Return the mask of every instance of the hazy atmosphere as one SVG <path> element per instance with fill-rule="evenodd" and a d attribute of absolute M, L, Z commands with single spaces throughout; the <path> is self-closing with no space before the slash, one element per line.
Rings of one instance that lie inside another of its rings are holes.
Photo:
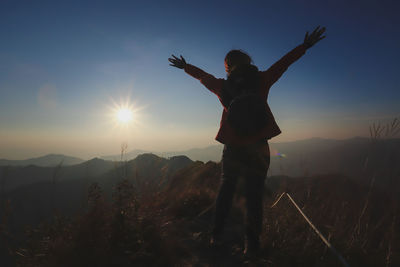
<path fill-rule="evenodd" d="M 341 139 L 369 135 L 368 126 L 375 122 L 387 122 L 400 115 L 400 95 L 398 69 L 400 38 L 398 28 L 400 18 L 398 14 L 399 4 L 394 1 L 204 1 L 194 4 L 189 1 L 97 1 L 92 3 L 85 1 L 1 1 L 0 14 L 0 158 L 21 159 L 52 153 L 60 153 L 87 159 L 101 155 L 118 154 L 122 143 L 128 143 L 128 150 L 141 149 L 152 151 L 175 151 L 218 144 L 214 139 L 218 129 L 222 108 L 217 98 L 202 86 L 199 82 L 178 69 L 170 67 L 167 60 L 172 54 L 184 56 L 187 61 L 220 78 L 225 78 L 224 56 L 230 49 L 242 49 L 250 54 L 260 70 L 264 70 L 303 41 L 305 32 L 321 24 L 327 28 L 326 39 L 293 64 L 285 74 L 271 89 L 268 102 L 283 133 L 270 142 L 285 142 L 315 137 Z M 130 112 L 124 115 L 123 107 Z"/>
<path fill-rule="evenodd" d="M 400 2 L 371 0 L 337 1 L 252 1 L 189 1 L 34 1 L 0 0 L 0 267 L 37 266 L 43 267 L 84 266 L 109 267 L 147 266 L 230 267 L 271 266 L 288 267 L 329 266 L 400 267 L 400 30 Z"/>

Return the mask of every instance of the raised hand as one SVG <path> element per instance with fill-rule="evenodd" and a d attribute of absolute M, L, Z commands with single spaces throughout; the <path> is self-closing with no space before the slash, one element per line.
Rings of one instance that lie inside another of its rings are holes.
<path fill-rule="evenodd" d="M 319 29 L 320 27 L 319 25 L 309 36 L 308 31 L 307 32 L 304 39 L 304 44 L 305 44 L 307 49 L 311 47 L 316 43 L 324 38 L 325 38 L 325 36 L 321 36 L 325 31 L 325 27 L 321 28 L 323 29 Z"/>
<path fill-rule="evenodd" d="M 180 69 L 183 69 L 185 67 L 186 63 L 185 59 L 184 59 L 181 54 L 180 59 L 173 55 L 171 56 L 174 58 L 168 58 L 168 59 L 172 64 L 169 65 L 172 66 L 176 67 Z"/>

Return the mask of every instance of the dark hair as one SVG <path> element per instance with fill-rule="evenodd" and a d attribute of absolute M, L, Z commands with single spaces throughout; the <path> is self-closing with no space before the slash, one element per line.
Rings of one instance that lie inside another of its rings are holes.
<path fill-rule="evenodd" d="M 230 67 L 238 65 L 247 64 L 251 64 L 252 62 L 252 60 L 250 56 L 245 52 L 241 50 L 232 50 L 228 52 L 225 57 L 225 64 Z"/>

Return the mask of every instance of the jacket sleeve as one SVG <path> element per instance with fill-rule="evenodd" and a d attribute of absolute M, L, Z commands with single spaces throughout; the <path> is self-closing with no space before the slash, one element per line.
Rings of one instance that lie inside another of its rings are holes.
<path fill-rule="evenodd" d="M 187 63 L 184 69 L 186 73 L 199 80 L 205 87 L 218 96 L 220 96 L 224 80 L 224 79 L 215 78 L 214 76 L 204 71 L 197 67 Z"/>
<path fill-rule="evenodd" d="M 305 44 L 301 44 L 289 52 L 265 71 L 261 72 L 263 83 L 266 86 L 266 90 L 270 90 L 269 89 L 282 75 L 288 68 L 288 67 L 296 61 L 302 56 L 305 54 L 306 50 Z"/>

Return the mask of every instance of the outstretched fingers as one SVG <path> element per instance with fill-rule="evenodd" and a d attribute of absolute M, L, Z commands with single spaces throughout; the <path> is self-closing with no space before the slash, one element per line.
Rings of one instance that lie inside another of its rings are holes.
<path fill-rule="evenodd" d="M 320 40 L 321 35 L 325 32 L 326 28 L 324 27 L 320 29 L 319 30 L 319 26 L 313 31 L 312 35 L 311 33 L 312 38 L 316 38 L 316 39 Z"/>
<path fill-rule="evenodd" d="M 186 66 L 186 62 L 182 55 L 180 55 L 181 60 L 184 66 L 185 64 Z"/>
<path fill-rule="evenodd" d="M 174 58 L 170 58 L 168 59 L 171 63 L 175 64 L 179 62 L 181 60 L 174 55 L 170 55 Z"/>
<path fill-rule="evenodd" d="M 324 26 L 318 33 L 318 35 L 322 35 L 325 31 L 326 29 Z"/>
<path fill-rule="evenodd" d="M 325 36 L 322 36 L 326 29 L 325 27 L 320 28 L 320 25 L 313 30 L 311 34 L 307 31 L 304 39 L 304 44 L 306 44 L 307 49 L 311 47 L 316 43 L 325 38 Z"/>
<path fill-rule="evenodd" d="M 172 66 L 182 69 L 185 67 L 186 63 L 186 62 L 182 56 L 181 54 L 179 58 L 172 54 L 170 58 L 168 58 L 168 61 L 173 64 L 170 64 L 170 66 Z"/>
<path fill-rule="evenodd" d="M 304 40 L 307 40 L 308 38 L 308 30 L 305 35 Z"/>

